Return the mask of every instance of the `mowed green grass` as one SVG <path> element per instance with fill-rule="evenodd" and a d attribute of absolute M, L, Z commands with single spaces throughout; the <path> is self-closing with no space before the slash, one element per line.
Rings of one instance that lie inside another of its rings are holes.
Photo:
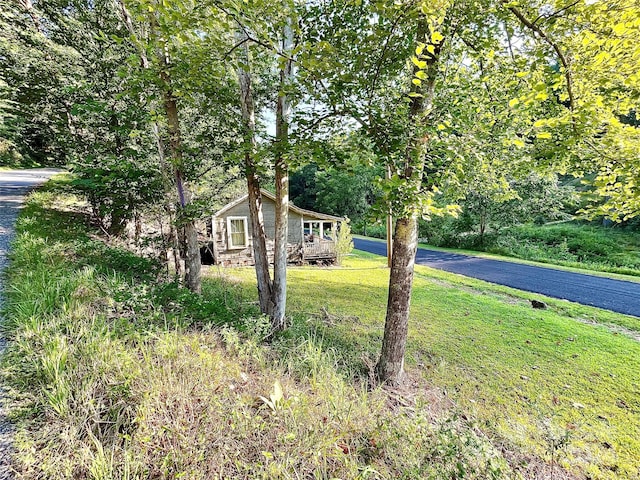
<path fill-rule="evenodd" d="M 549 310 L 533 310 L 528 301 L 534 295 L 417 266 L 413 293 L 407 359 L 409 372 L 442 389 L 494 442 L 523 455 L 535 455 L 550 463 L 557 462 L 574 473 L 597 479 L 623 479 L 640 478 L 640 343 L 626 335 L 612 330 L 608 325 L 622 325 L 631 332 L 640 332 L 639 319 L 549 299 Z M 324 308 L 334 319 L 325 329 L 325 335 L 355 359 L 363 355 L 373 358 L 377 355 L 383 330 L 388 278 L 385 259 L 361 252 L 346 261 L 343 268 L 290 268 L 289 273 L 289 312 L 296 324 L 317 316 Z M 253 270 L 236 269 L 228 272 L 253 289 Z"/>

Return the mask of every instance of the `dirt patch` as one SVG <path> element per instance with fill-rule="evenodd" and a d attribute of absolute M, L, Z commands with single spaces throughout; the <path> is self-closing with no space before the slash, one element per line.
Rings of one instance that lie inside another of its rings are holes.
<path fill-rule="evenodd" d="M 523 454 L 505 446 L 500 446 L 500 450 L 503 456 L 515 473 L 528 480 L 586 480 L 588 477 L 570 472 L 558 465 L 551 465 L 534 456 Z"/>

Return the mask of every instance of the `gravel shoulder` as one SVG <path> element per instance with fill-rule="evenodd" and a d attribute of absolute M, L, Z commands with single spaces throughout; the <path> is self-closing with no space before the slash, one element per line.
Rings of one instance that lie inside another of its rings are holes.
<path fill-rule="evenodd" d="M 31 190 L 62 170 L 55 169 L 31 169 L 27 170 L 8 170 L 0 171 L 0 313 L 2 309 L 4 284 L 4 271 L 8 263 L 8 256 L 10 245 L 14 235 L 15 223 L 25 197 Z M 4 388 L 0 384 L 0 480 L 9 480 L 14 477 L 11 473 L 12 425 L 7 419 L 4 400 L 5 392 Z M 0 331 L 0 356 L 4 351 L 7 344 Z M 0 315 L 0 325 L 3 320 Z"/>

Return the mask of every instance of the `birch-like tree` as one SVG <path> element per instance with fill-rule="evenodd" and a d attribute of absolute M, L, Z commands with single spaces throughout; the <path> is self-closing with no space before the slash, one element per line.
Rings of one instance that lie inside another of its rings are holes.
<path fill-rule="evenodd" d="M 244 134 L 244 165 L 249 197 L 255 267 L 261 311 L 270 317 L 274 333 L 285 328 L 286 298 L 286 279 L 288 256 L 289 156 L 289 129 L 291 106 L 290 90 L 294 80 L 293 71 L 294 54 L 293 50 L 294 34 L 293 27 L 296 9 L 292 1 L 276 8 L 268 4 L 259 4 L 238 8 L 234 5 L 216 6 L 232 18 L 236 25 L 235 46 L 231 49 L 239 51 L 237 69 Z M 274 100 L 272 105 L 262 103 L 265 110 L 275 110 L 275 137 L 267 154 L 259 159 L 256 137 L 256 114 L 256 102 L 252 79 L 257 69 L 260 79 L 270 78 L 270 71 L 275 65 L 278 73 L 275 81 L 269 83 L 267 98 Z M 268 168 L 274 171 L 276 203 L 275 207 L 274 242 L 273 278 L 270 273 L 267 245 L 268 241 L 262 210 L 261 176 L 264 156 L 272 160 Z M 256 61 L 256 56 L 260 57 L 262 61 Z"/>

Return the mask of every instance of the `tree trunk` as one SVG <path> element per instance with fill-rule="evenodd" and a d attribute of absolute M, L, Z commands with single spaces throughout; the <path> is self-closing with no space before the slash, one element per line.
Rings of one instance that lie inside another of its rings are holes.
<path fill-rule="evenodd" d="M 402 383 L 404 375 L 404 359 L 407 337 L 414 266 L 417 247 L 417 214 L 413 205 L 408 205 L 405 212 L 414 212 L 398 216 L 396 223 L 392 253 L 385 329 L 381 353 L 376 369 L 377 378 L 381 382 L 396 385 Z M 401 175 L 405 187 L 417 191 L 421 190 L 424 167 L 424 160 L 428 138 L 424 131 L 424 125 L 428 113 L 432 106 L 437 70 L 437 63 L 442 43 L 437 43 L 434 47 L 434 53 L 426 59 L 426 77 L 421 86 L 412 83 L 409 108 L 410 127 L 414 129 L 413 138 L 406 148 L 404 170 Z M 425 16 L 420 16 L 417 26 L 417 41 L 428 40 L 429 27 Z M 412 79 L 420 69 L 414 65 Z"/>
<path fill-rule="evenodd" d="M 185 224 L 185 241 L 186 245 L 185 266 L 185 286 L 193 292 L 201 293 L 201 260 L 197 229 L 196 226 L 195 221 L 191 220 Z"/>
<path fill-rule="evenodd" d="M 286 296 L 287 282 L 288 211 L 289 193 L 288 163 L 285 157 L 288 139 L 288 124 L 290 116 L 290 103 L 284 91 L 288 82 L 292 76 L 292 62 L 287 60 L 280 72 L 280 90 L 277 101 L 276 116 L 276 140 L 275 173 L 276 198 L 275 211 L 275 230 L 274 273 L 273 289 L 272 293 L 273 313 L 271 318 L 273 330 L 277 331 L 285 329 Z M 283 51 L 287 53 L 292 44 L 292 31 L 289 25 L 284 28 L 283 45 Z"/>
<path fill-rule="evenodd" d="M 179 252 L 179 240 L 174 220 L 173 209 L 174 202 L 169 195 L 165 195 L 165 210 L 169 218 L 169 236 L 174 259 L 175 276 L 182 281 L 183 275 L 183 270 Z M 155 120 L 151 126 L 158 153 L 159 161 L 163 176 L 163 183 L 168 194 L 170 184 L 168 163 L 166 159 L 164 142 L 160 133 L 160 129 L 158 124 Z M 123 0 L 119 0 L 119 4 L 123 21 L 129 33 L 133 38 L 137 38 L 137 34 L 134 27 L 131 17 L 125 5 Z M 145 48 L 138 46 L 142 67 L 145 70 L 150 68 L 150 63 Z M 162 65 L 165 59 L 163 52 L 159 52 L 159 59 Z M 178 132 L 178 146 L 179 144 L 179 130 Z"/>
<path fill-rule="evenodd" d="M 174 203 L 168 193 L 170 183 L 167 163 L 165 159 L 164 148 L 164 143 L 161 137 L 158 124 L 154 121 L 152 128 L 157 147 L 161 167 L 163 176 L 163 183 L 165 190 L 164 198 L 165 202 L 164 208 L 169 218 L 169 231 L 170 241 L 174 261 L 175 277 L 181 281 L 183 277 L 183 268 L 180 260 L 178 236 L 177 235 L 173 212 L 174 208 Z"/>
<path fill-rule="evenodd" d="M 254 160 L 255 149 L 255 108 L 253 98 L 251 79 L 249 71 L 249 60 L 248 39 L 244 31 L 240 30 L 236 33 L 236 38 L 241 45 L 241 64 L 237 72 L 240 89 L 240 99 L 245 139 L 245 174 L 247 180 L 249 207 L 252 230 L 252 237 L 255 267 L 261 312 L 272 317 L 273 311 L 272 290 L 273 286 L 271 281 L 266 243 L 266 235 L 265 231 L 259 178 L 256 164 Z"/>
<path fill-rule="evenodd" d="M 245 155 L 247 179 L 249 207 L 252 229 L 252 237 L 254 257 L 260 308 L 262 313 L 272 318 L 273 310 L 272 291 L 273 287 L 269 270 L 268 253 L 266 243 L 267 239 L 264 224 L 261 192 L 258 178 L 252 170 L 252 160 Z"/>
<path fill-rule="evenodd" d="M 378 379 L 391 384 L 401 384 L 404 374 L 404 358 L 407 338 L 410 301 L 414 270 L 414 264 L 417 247 L 417 220 L 415 216 L 408 218 L 399 218 L 396 222 L 393 244 L 393 253 L 389 284 L 387 311 L 381 355 L 376 370 Z"/>
<path fill-rule="evenodd" d="M 179 235 L 176 226 L 176 221 L 173 209 L 173 206 L 170 205 L 167 210 L 169 217 L 169 231 L 171 246 L 174 262 L 174 268 L 176 277 L 179 283 L 183 278 L 183 269 L 181 261 Z"/>
<path fill-rule="evenodd" d="M 183 160 L 181 146 L 181 133 L 177 103 L 171 85 L 171 80 L 168 70 L 170 61 L 165 49 L 158 49 L 158 56 L 161 63 L 160 68 L 160 75 L 163 85 L 163 97 L 169 135 L 169 149 L 173 167 L 179 202 L 179 210 L 177 214 L 177 222 L 184 226 L 185 232 L 184 248 L 185 252 L 185 274 L 184 278 L 185 286 L 190 290 L 197 293 L 201 293 L 201 265 L 199 245 L 195 220 L 186 215 L 187 206 L 191 201 L 191 195 L 183 175 Z"/>

